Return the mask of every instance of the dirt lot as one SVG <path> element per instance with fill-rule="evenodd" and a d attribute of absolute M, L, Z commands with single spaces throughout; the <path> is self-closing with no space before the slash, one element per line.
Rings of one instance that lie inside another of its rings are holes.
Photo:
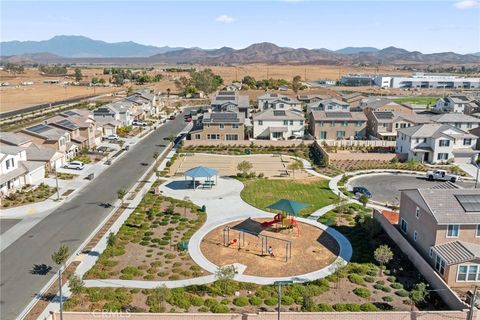
<path fill-rule="evenodd" d="M 290 157 L 284 155 L 280 156 L 266 155 L 240 156 L 232 156 L 205 154 L 185 154 L 184 156 L 180 156 L 170 168 L 170 175 L 180 175 L 193 167 L 202 166 L 210 167 L 218 170 L 220 176 L 229 176 L 236 175 L 238 171 L 236 166 L 243 161 L 249 161 L 253 166 L 251 172 L 255 172 L 256 174 L 263 173 L 265 177 L 274 178 L 283 178 L 292 179 L 292 172 L 289 170 L 289 175 L 285 175 L 288 165 L 294 160 Z M 308 174 L 302 170 L 296 170 L 294 178 L 299 179 L 307 178 Z"/>
<path fill-rule="evenodd" d="M 268 239 L 268 244 L 274 251 L 274 256 L 262 255 L 262 242 L 260 238 L 244 232 L 244 241 L 233 228 L 242 221 L 237 221 L 226 224 L 231 227 L 230 234 L 231 245 L 227 247 L 223 245 L 223 226 L 218 227 L 205 236 L 200 247 L 206 258 L 215 264 L 221 266 L 236 263 L 245 264 L 247 268 L 244 273 L 250 275 L 273 277 L 278 277 L 300 275 L 324 268 L 334 261 L 338 253 L 338 245 L 334 239 L 322 230 L 313 226 L 301 223 L 298 230 L 282 230 L 281 225 L 279 228 L 273 227 L 263 229 L 260 234 L 291 241 L 291 258 L 285 263 L 285 242 L 273 239 Z M 266 219 L 260 220 L 249 220 L 256 226 L 255 222 L 269 221 Z M 238 241 L 242 246 L 238 249 Z"/>

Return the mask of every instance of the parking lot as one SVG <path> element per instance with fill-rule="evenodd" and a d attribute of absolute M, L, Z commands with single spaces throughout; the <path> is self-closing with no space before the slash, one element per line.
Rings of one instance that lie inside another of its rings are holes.
<path fill-rule="evenodd" d="M 348 184 L 352 187 L 359 186 L 365 186 L 372 194 L 372 200 L 384 203 L 388 202 L 391 203 L 399 203 L 400 197 L 400 190 L 404 189 L 421 188 L 430 188 L 436 185 L 443 183 L 442 181 L 429 181 L 422 177 L 410 175 L 384 173 L 386 174 L 370 175 L 361 176 L 352 180 Z M 474 181 L 460 181 L 460 182 L 455 183 L 463 188 L 474 188 Z"/>

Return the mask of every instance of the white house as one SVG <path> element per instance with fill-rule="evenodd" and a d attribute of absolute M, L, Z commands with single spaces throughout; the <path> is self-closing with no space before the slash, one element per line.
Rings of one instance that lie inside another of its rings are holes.
<path fill-rule="evenodd" d="M 445 112 L 450 113 L 448 112 L 461 113 L 468 113 L 470 107 L 475 107 L 470 104 L 474 101 L 473 100 L 463 95 L 452 95 L 439 99 L 432 111 L 439 112 Z"/>
<path fill-rule="evenodd" d="M 444 124 L 448 124 L 463 130 L 465 131 L 469 131 L 472 129 L 477 129 L 480 125 L 480 119 L 478 118 L 461 113 L 444 113 L 446 114 L 441 114 L 430 117 L 433 122 Z"/>
<path fill-rule="evenodd" d="M 327 100 L 323 100 L 310 103 L 307 106 L 307 114 L 311 111 L 316 111 L 337 112 L 349 112 L 350 110 L 350 104 L 346 102 L 335 99 L 325 99 Z"/>
<path fill-rule="evenodd" d="M 26 151 L 21 147 L 0 144 L 0 195 L 3 197 L 8 195 L 24 185 L 31 184 L 35 184 L 41 181 L 45 175 L 45 167 L 42 162 L 27 161 Z"/>
<path fill-rule="evenodd" d="M 118 103 L 111 103 L 106 105 L 105 105 L 98 108 L 93 111 L 93 116 L 98 126 L 102 127 L 104 135 L 108 135 L 116 133 L 116 128 L 118 127 L 131 125 L 133 121 L 129 108 Z"/>
<path fill-rule="evenodd" d="M 253 137 L 259 139 L 270 139 L 274 140 L 281 139 L 287 139 L 292 137 L 301 138 L 304 136 L 305 121 L 303 112 L 292 110 L 283 110 L 268 109 L 253 116 Z"/>
<path fill-rule="evenodd" d="M 407 160 L 416 159 L 423 162 L 434 163 L 453 161 L 457 163 L 470 163 L 476 159 L 480 151 L 475 150 L 477 136 L 448 124 L 430 123 L 404 128 L 397 130 L 396 147 L 396 153 L 406 155 Z"/>
<path fill-rule="evenodd" d="M 295 109 L 302 112 L 302 103 L 297 100 L 285 95 L 274 93 L 267 93 L 258 97 L 258 106 L 259 110 L 263 111 L 267 109 L 286 110 Z"/>

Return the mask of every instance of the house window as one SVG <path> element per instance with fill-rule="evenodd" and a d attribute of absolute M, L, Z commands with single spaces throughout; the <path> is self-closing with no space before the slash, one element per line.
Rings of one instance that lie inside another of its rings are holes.
<path fill-rule="evenodd" d="M 282 103 L 278 105 L 280 106 L 279 107 L 282 109 L 284 108 L 284 104 Z"/>
<path fill-rule="evenodd" d="M 397 129 L 399 128 L 399 124 L 397 122 L 395 125 L 396 130 Z"/>
<path fill-rule="evenodd" d="M 402 218 L 401 217 L 400 227 L 401 231 L 405 234 L 407 233 L 408 227 L 408 223 Z"/>
<path fill-rule="evenodd" d="M 416 138 L 416 143 L 419 143 L 419 138 Z"/>
<path fill-rule="evenodd" d="M 423 141 L 423 143 L 427 143 L 427 138 L 424 138 Z"/>
<path fill-rule="evenodd" d="M 457 275 L 457 281 L 466 281 L 467 278 L 468 266 L 464 265 L 460 265 L 458 268 Z"/>
<path fill-rule="evenodd" d="M 207 140 L 218 140 L 220 139 L 220 135 L 218 134 L 207 134 Z"/>
<path fill-rule="evenodd" d="M 437 158 L 437 160 L 448 160 L 448 153 L 438 153 Z"/>
<path fill-rule="evenodd" d="M 418 234 L 416 230 L 415 230 L 413 234 L 413 237 L 414 241 L 417 241 L 417 238 Z"/>
<path fill-rule="evenodd" d="M 288 120 L 284 120 L 283 123 L 284 126 L 288 126 Z"/>
<path fill-rule="evenodd" d="M 466 138 L 465 140 L 464 138 L 463 145 L 471 145 L 472 141 L 473 140 L 469 138 Z"/>
<path fill-rule="evenodd" d="M 232 141 L 236 140 L 234 141 L 238 140 L 238 135 L 236 134 L 226 134 L 226 140 L 228 141 Z"/>
<path fill-rule="evenodd" d="M 442 275 L 444 274 L 445 268 L 445 262 L 441 257 L 437 255 L 436 257 L 435 264 L 435 269 Z"/>
<path fill-rule="evenodd" d="M 476 237 L 480 237 L 480 224 L 477 224 L 476 229 Z"/>
<path fill-rule="evenodd" d="M 457 272 L 457 281 L 477 281 L 477 279 L 480 279 L 479 270 L 479 266 L 477 265 L 459 265 Z"/>
<path fill-rule="evenodd" d="M 6 161 L 6 168 L 7 170 L 12 167 L 14 166 L 14 159 L 12 158 Z"/>
<path fill-rule="evenodd" d="M 459 236 L 459 225 L 457 224 L 451 224 L 447 226 L 447 237 L 450 238 L 455 238 Z"/>
<path fill-rule="evenodd" d="M 443 139 L 439 140 L 439 146 L 442 147 L 448 147 L 450 145 L 450 141 L 448 140 Z"/>
<path fill-rule="evenodd" d="M 472 128 L 473 124 L 471 123 L 467 123 L 467 128 Z"/>
<path fill-rule="evenodd" d="M 294 121 L 292 120 L 290 120 L 290 125 L 293 125 L 294 123 Z"/>
<path fill-rule="evenodd" d="M 272 135 L 273 138 L 282 138 L 283 136 L 284 135 L 280 132 L 273 132 Z"/>
<path fill-rule="evenodd" d="M 469 266 L 467 274 L 467 281 L 476 281 L 477 279 L 478 270 L 478 266 L 476 265 L 469 265 Z"/>
<path fill-rule="evenodd" d="M 258 123 L 258 125 L 263 125 L 263 121 L 261 120 L 259 120 Z"/>
<path fill-rule="evenodd" d="M 324 125 L 323 121 L 321 121 L 318 123 L 320 127 L 323 127 Z"/>
<path fill-rule="evenodd" d="M 238 129 L 239 128 L 239 124 L 232 124 L 232 128 L 234 129 Z"/>
<path fill-rule="evenodd" d="M 419 217 L 420 210 L 419 207 L 416 207 L 416 209 L 415 213 L 417 220 Z"/>
<path fill-rule="evenodd" d="M 346 127 L 347 125 L 348 127 L 348 122 L 347 121 L 343 121 L 342 126 Z"/>
<path fill-rule="evenodd" d="M 336 136 L 337 138 L 341 138 L 345 137 L 345 131 L 338 131 L 336 132 Z"/>
<path fill-rule="evenodd" d="M 300 120 L 299 123 L 299 125 L 303 125 L 303 120 Z"/>
<path fill-rule="evenodd" d="M 461 123 L 455 123 L 455 125 L 453 125 L 457 128 L 461 128 Z"/>
<path fill-rule="evenodd" d="M 432 258 L 433 256 L 433 249 L 434 248 L 430 247 L 429 252 L 429 257 Z"/>
<path fill-rule="evenodd" d="M 332 127 L 335 126 L 335 121 L 331 121 L 331 124 L 330 124 Z"/>
<path fill-rule="evenodd" d="M 201 135 L 199 134 L 195 134 L 195 138 L 196 140 L 200 140 L 201 139 Z"/>
<path fill-rule="evenodd" d="M 223 123 L 219 125 L 220 129 L 224 129 L 224 124 Z"/>
<path fill-rule="evenodd" d="M 319 134 L 319 139 L 327 139 L 327 132 L 325 131 L 320 131 Z"/>

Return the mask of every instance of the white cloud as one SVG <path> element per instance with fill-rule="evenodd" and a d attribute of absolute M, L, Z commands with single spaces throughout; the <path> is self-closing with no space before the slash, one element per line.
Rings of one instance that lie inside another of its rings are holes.
<path fill-rule="evenodd" d="M 219 16 L 215 19 L 215 20 L 219 22 L 226 23 L 231 23 L 235 21 L 236 21 L 236 19 L 230 16 L 226 15 L 221 15 Z"/>
<path fill-rule="evenodd" d="M 460 1 L 453 4 L 456 8 L 461 9 L 469 9 L 480 8 L 480 2 L 476 0 L 462 0 L 464 1 Z"/>

